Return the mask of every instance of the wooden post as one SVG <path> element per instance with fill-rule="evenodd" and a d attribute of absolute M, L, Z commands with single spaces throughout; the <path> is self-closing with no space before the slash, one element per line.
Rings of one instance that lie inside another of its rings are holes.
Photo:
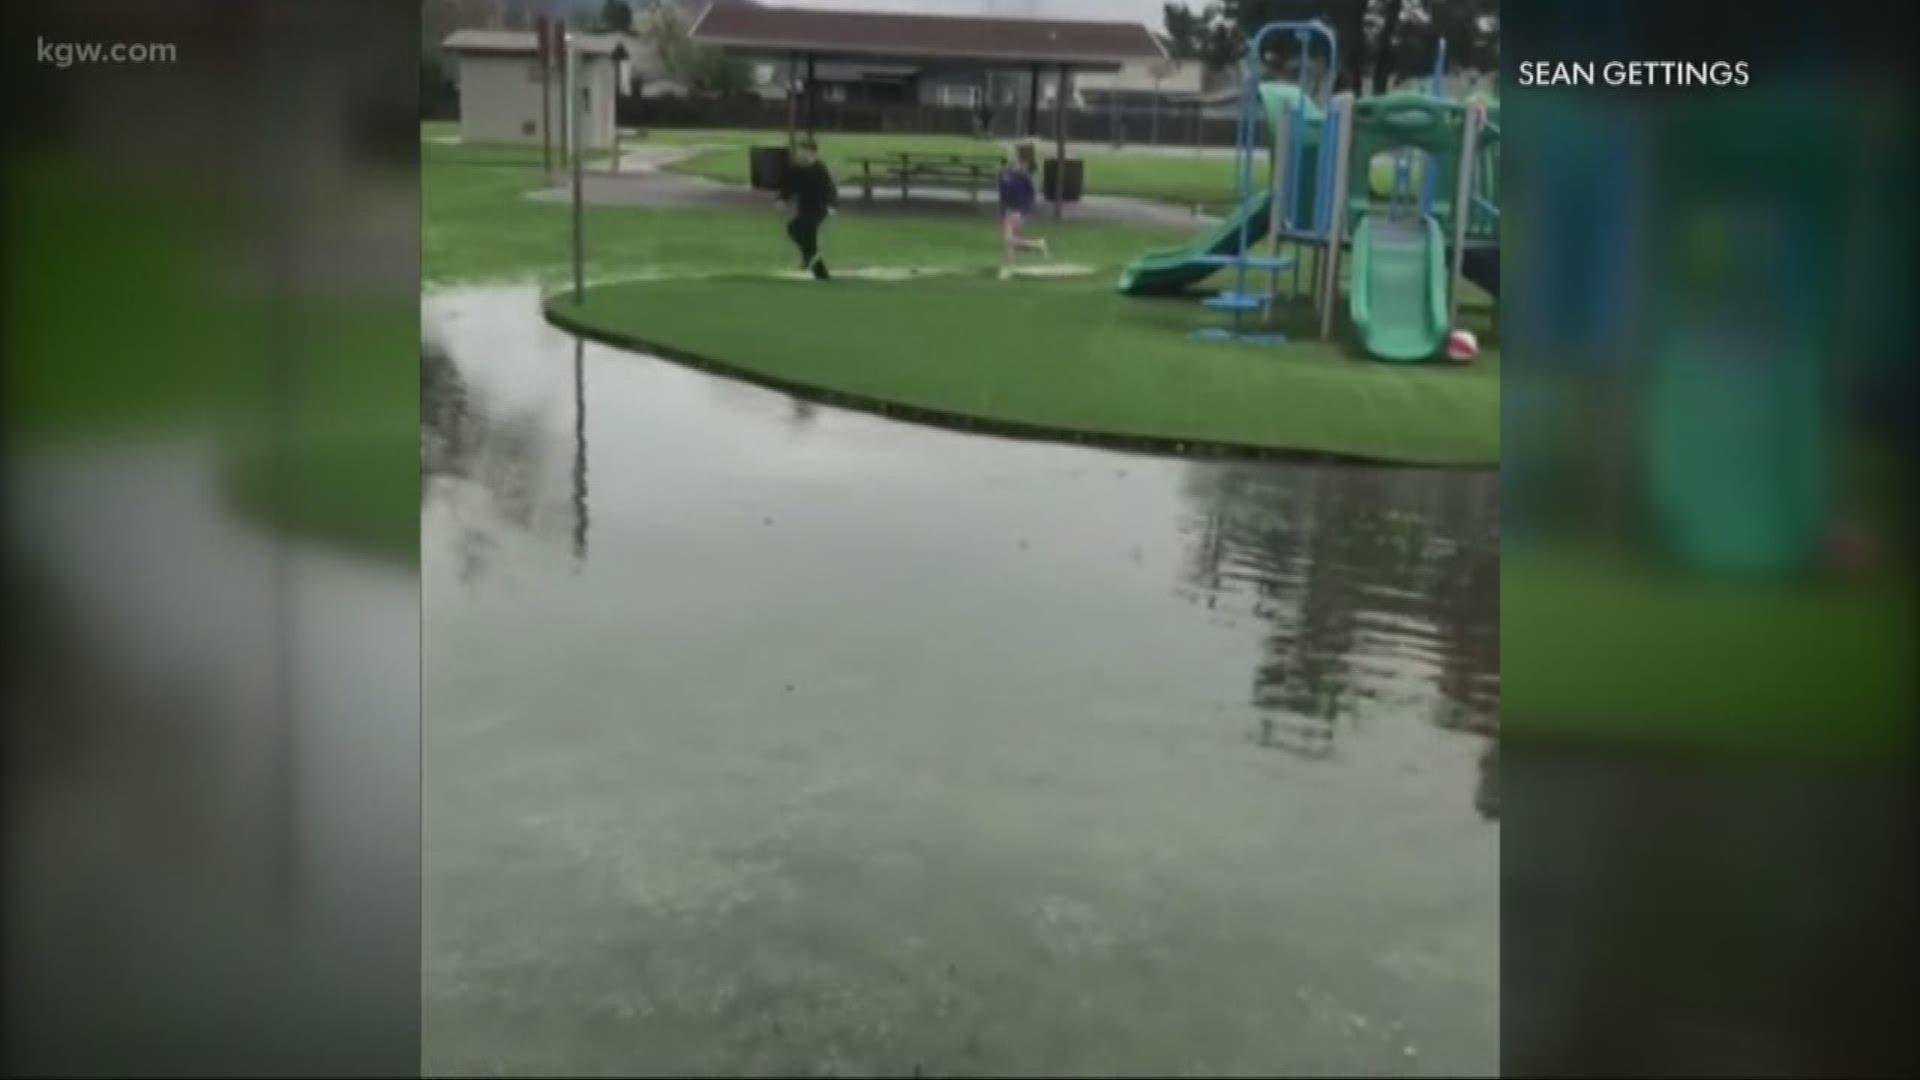
<path fill-rule="evenodd" d="M 1067 192 L 1066 155 L 1067 138 L 1066 123 L 1066 101 L 1069 90 L 1070 69 L 1063 65 L 1058 72 L 1054 113 L 1054 121 L 1056 144 L 1056 160 L 1054 216 L 1057 221 L 1063 217 Z"/>

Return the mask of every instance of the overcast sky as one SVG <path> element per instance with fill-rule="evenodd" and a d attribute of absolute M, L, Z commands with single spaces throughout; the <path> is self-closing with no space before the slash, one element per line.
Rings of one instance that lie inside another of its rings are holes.
<path fill-rule="evenodd" d="M 877 10 L 916 11 L 949 14 L 995 14 L 1117 21 L 1139 21 L 1156 30 L 1161 29 L 1163 0 L 765 0 L 779 6 L 836 8 L 846 10 Z"/>

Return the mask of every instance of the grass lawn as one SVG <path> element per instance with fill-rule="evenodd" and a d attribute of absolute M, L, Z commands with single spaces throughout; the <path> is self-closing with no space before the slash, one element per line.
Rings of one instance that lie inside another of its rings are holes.
<path fill-rule="evenodd" d="M 570 206 L 529 200 L 523 196 L 543 186 L 537 149 L 503 156 L 498 148 L 439 143 L 429 139 L 422 145 L 422 275 L 429 287 L 527 277 L 555 285 L 570 279 Z M 764 213 L 591 205 L 584 210 L 589 278 L 608 278 L 641 271 L 715 272 L 785 268 L 793 258 L 781 215 L 770 199 Z M 825 233 L 832 259 L 845 265 L 975 267 L 998 259 L 998 236 L 991 216 L 848 214 L 836 215 Z M 1115 269 L 1144 251 L 1180 241 L 1183 232 L 1067 221 L 1039 223 L 1036 232 L 1053 238 L 1062 258 Z"/>
<path fill-rule="evenodd" d="M 1086 191 L 1091 194 L 1140 197 L 1217 212 L 1237 205 L 1237 179 L 1233 156 L 1229 153 L 1075 147 L 1073 153 L 1084 158 Z M 747 146 L 786 144 L 784 131 L 693 129 L 652 129 L 641 136 L 647 143 L 714 147 L 672 167 L 673 171 L 741 185 L 748 183 Z M 853 188 L 860 170 L 853 160 L 864 155 L 896 152 L 998 154 L 1008 143 L 963 137 L 854 133 L 820 135 L 822 155 L 843 188 Z M 1391 165 L 1383 161 L 1374 164 L 1372 181 L 1382 194 L 1391 186 Z M 1264 168 L 1256 165 L 1255 183 L 1264 183 Z"/>
<path fill-rule="evenodd" d="M 1294 313 L 1294 342 L 1280 348 L 1193 342 L 1188 332 L 1224 318 L 1188 300 L 1150 301 L 1120 297 L 1109 279 L 1001 282 L 986 273 L 895 282 L 843 280 L 827 285 L 765 277 L 613 284 L 590 290 L 583 308 L 557 298 L 548 309 L 563 326 L 680 355 L 767 382 L 1007 428 L 1330 454 L 1413 463 L 1491 465 L 1498 460 L 1498 355 L 1471 366 L 1379 364 L 1358 358 L 1346 342 L 1318 343 L 1304 308 Z"/>
<path fill-rule="evenodd" d="M 1112 285 L 1120 267 L 1146 251 L 1182 243 L 1190 231 L 1042 220 L 1035 231 L 1051 240 L 1059 260 L 1094 266 L 1094 276 L 1066 281 L 997 282 L 987 274 L 999 261 L 997 235 L 985 217 L 848 213 L 833 218 L 824 237 L 830 257 L 838 267 L 933 267 L 949 273 L 908 283 L 841 280 L 829 289 L 767 276 L 791 265 L 779 211 L 770 202 L 766 212 L 601 206 L 586 208 L 587 276 L 600 282 L 578 314 L 559 304 L 554 315 L 601 336 L 671 352 L 779 385 L 996 427 L 1320 453 L 1407 462 L 1486 465 L 1498 460 L 1498 349 L 1484 296 L 1470 292 L 1466 318 L 1489 348 L 1474 367 L 1382 365 L 1357 357 L 1345 338 L 1323 345 L 1306 324 L 1289 328 L 1297 343 L 1280 349 L 1194 343 L 1189 332 L 1223 320 L 1191 300 L 1148 301 L 1120 298 Z M 423 273 L 430 286 L 526 277 L 557 287 L 569 278 L 570 207 L 524 198 L 542 184 L 536 156 L 446 142 L 430 132 L 423 138 Z M 744 181 L 744 147 L 758 140 L 755 132 L 658 132 L 655 139 L 695 144 L 725 138 L 731 179 Z M 838 152 L 903 145 L 977 152 L 990 145 L 967 139 L 846 136 Z M 1223 184 L 1231 166 L 1224 160 L 1170 158 L 1172 167 L 1216 167 Z M 641 273 L 690 275 L 684 279 L 620 282 Z"/>

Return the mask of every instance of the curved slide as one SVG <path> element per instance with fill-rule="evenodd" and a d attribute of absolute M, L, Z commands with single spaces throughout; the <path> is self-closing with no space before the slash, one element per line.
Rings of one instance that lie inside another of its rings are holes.
<path fill-rule="evenodd" d="M 1354 233 L 1349 299 L 1351 319 L 1365 349 L 1377 359 L 1401 362 L 1421 361 L 1434 357 L 1446 340 L 1448 275 L 1445 240 L 1438 221 L 1429 214 L 1416 223 L 1371 213 L 1363 215 Z"/>
<path fill-rule="evenodd" d="M 1243 220 L 1249 237 L 1265 237 L 1272 200 L 1270 192 L 1262 192 L 1195 241 L 1185 246 L 1148 253 L 1128 265 L 1120 277 L 1119 288 L 1123 294 L 1134 296 L 1157 296 L 1176 295 L 1199 283 L 1220 269 L 1219 257 L 1231 256 L 1237 249 Z"/>
<path fill-rule="evenodd" d="M 1243 220 L 1250 242 L 1266 237 L 1273 196 L 1263 182 L 1262 189 L 1213 228 L 1185 246 L 1147 253 L 1127 266 L 1120 279 L 1120 292 L 1133 296 L 1163 296 L 1180 294 L 1221 269 L 1220 259 L 1232 256 L 1237 250 Z M 1300 87 L 1278 81 L 1258 87 L 1265 131 L 1276 131 L 1283 113 L 1301 107 L 1307 122 L 1303 137 L 1308 151 L 1302 173 L 1305 179 L 1299 199 L 1300 213 L 1313 205 L 1312 186 L 1325 112 L 1310 99 L 1303 101 Z"/>

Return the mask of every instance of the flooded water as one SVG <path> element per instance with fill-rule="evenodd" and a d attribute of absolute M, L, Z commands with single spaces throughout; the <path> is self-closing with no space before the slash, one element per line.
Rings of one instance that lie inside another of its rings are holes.
<path fill-rule="evenodd" d="M 1498 827 L 1491 741 L 1498 700 L 1496 476 L 1470 473 L 1195 462 L 966 436 L 836 410 L 571 338 L 542 324 L 530 290 L 449 291 L 429 298 L 423 526 L 426 1056 L 430 1072 L 854 1075 L 1029 1074 L 1489 1074 L 1498 1067 Z"/>

